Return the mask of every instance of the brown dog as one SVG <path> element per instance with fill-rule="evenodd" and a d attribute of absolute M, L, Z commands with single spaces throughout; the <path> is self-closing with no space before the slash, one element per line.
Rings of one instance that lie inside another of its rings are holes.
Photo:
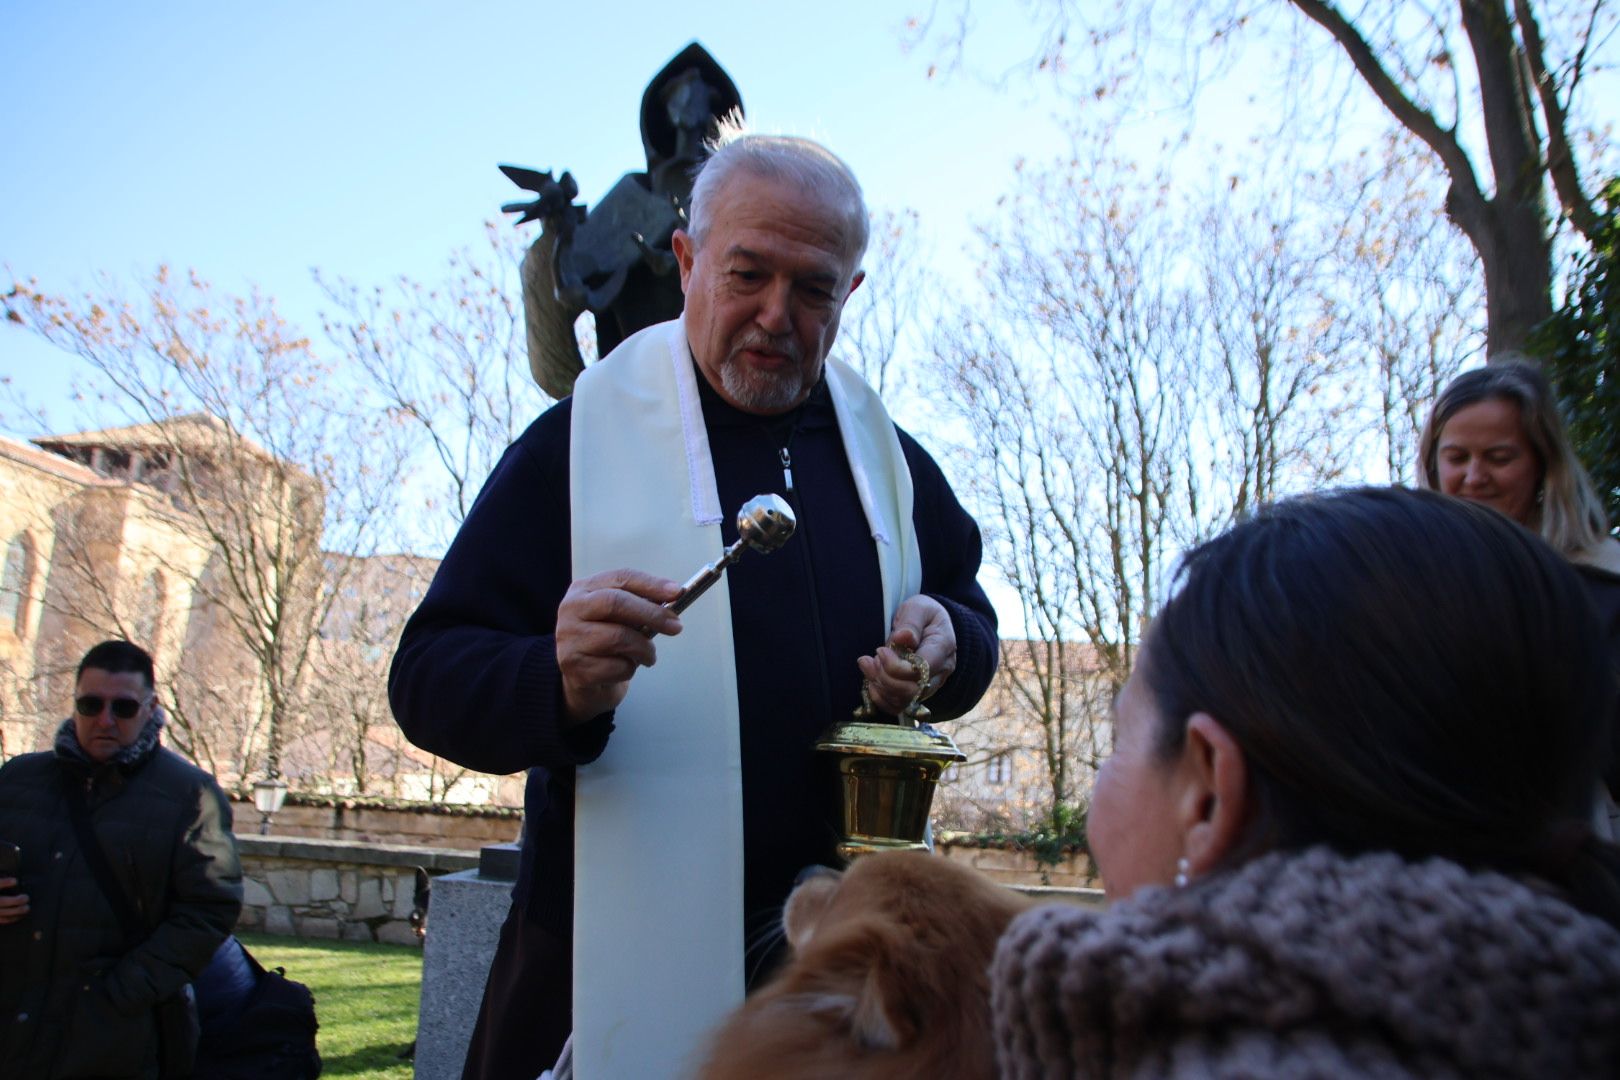
<path fill-rule="evenodd" d="M 769 985 L 750 997 L 715 1034 L 701 1076 L 706 1080 L 832 1080 L 990 1077 L 995 1073 L 987 973 L 998 937 L 1029 901 L 968 868 L 929 854 L 906 852 L 866 856 L 843 874 L 829 870 L 803 880 L 784 908 L 783 926 L 794 956 Z"/>

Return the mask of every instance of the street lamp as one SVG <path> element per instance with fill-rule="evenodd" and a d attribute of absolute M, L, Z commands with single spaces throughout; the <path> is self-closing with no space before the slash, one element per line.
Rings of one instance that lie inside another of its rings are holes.
<path fill-rule="evenodd" d="M 253 801 L 256 808 L 261 814 L 261 819 L 259 831 L 261 835 L 268 834 L 270 817 L 280 810 L 284 804 L 288 789 L 286 783 L 278 778 L 267 778 L 255 782 L 253 786 Z"/>

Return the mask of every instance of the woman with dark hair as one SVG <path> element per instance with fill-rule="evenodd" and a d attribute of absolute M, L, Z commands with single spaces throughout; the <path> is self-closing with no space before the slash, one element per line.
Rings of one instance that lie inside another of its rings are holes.
<path fill-rule="evenodd" d="M 1538 534 L 1575 565 L 1600 616 L 1602 638 L 1608 642 L 1611 661 L 1620 672 L 1620 542 L 1611 537 L 1603 504 L 1572 446 L 1549 385 L 1541 371 L 1519 353 L 1500 354 L 1486 367 L 1464 372 L 1449 383 L 1436 400 L 1419 440 L 1418 476 L 1420 485 L 1493 508 Z M 1620 717 L 1617 713 L 1610 726 L 1604 776 L 1609 794 L 1620 799 Z M 1601 799 L 1600 829 L 1613 830 L 1609 818 L 1617 813 L 1608 799 Z"/>
<path fill-rule="evenodd" d="M 1617 688 L 1580 582 L 1562 557 L 1500 515 L 1430 493 L 1371 488 L 1281 503 L 1191 553 L 1116 705 L 1115 750 L 1096 781 L 1088 835 L 1113 905 L 1105 914 L 1052 906 L 1022 915 L 1002 939 L 992 971 L 998 1058 L 1003 1076 L 1612 1076 L 1620 1066 L 1620 852 L 1594 837 L 1585 820 Z M 1513 589 L 1479 588 L 1504 579 Z"/>

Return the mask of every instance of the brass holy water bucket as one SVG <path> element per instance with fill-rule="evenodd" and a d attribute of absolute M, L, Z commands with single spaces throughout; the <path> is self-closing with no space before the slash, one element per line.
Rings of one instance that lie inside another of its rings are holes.
<path fill-rule="evenodd" d="M 816 743 L 816 749 L 836 756 L 839 777 L 841 840 L 836 849 L 847 862 L 861 855 L 883 851 L 928 849 L 925 839 L 931 804 L 944 768 L 967 759 L 949 736 L 927 724 L 928 710 L 920 704 L 920 696 L 929 679 L 926 661 L 903 653 L 919 669 L 919 693 L 895 721 L 879 721 L 863 685 L 863 703 L 851 720 L 836 724 Z"/>

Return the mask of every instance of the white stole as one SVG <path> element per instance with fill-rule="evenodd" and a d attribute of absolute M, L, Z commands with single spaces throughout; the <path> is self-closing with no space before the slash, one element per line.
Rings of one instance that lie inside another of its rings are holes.
<path fill-rule="evenodd" d="M 742 806 L 737 686 L 728 588 L 716 586 L 683 613 L 681 635 L 657 638 L 658 663 L 635 673 L 602 757 L 577 769 L 574 908 L 573 1062 L 580 1080 L 642 1080 L 691 1072 L 708 1031 L 742 1000 L 744 990 Z M 721 507 L 683 320 L 641 330 L 579 376 L 572 403 L 570 464 L 573 577 L 628 567 L 682 581 L 722 552 L 720 521 L 738 507 Z M 850 367 L 829 359 L 826 374 L 845 449 L 879 557 L 886 616 L 921 587 L 921 570 L 912 518 L 913 488 L 897 435 L 877 396 Z"/>

